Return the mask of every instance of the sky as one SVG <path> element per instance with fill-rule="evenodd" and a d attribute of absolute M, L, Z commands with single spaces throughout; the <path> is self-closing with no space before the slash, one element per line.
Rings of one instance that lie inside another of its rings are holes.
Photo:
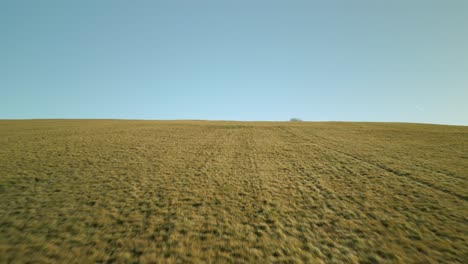
<path fill-rule="evenodd" d="M 0 119 L 64 118 L 169 119 L 249 120 L 288 120 L 294 117 L 309 121 L 371 121 L 431 123 L 468 125 L 468 0 L 355 0 L 289 1 L 261 0 L 207 0 L 127 1 L 111 0 L 49 1 L 0 0 Z"/>

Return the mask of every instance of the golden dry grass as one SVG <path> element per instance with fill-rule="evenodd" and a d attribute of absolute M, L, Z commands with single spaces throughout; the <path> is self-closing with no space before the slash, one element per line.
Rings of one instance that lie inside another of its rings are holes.
<path fill-rule="evenodd" d="M 43 262 L 82 263 L 86 262 L 147 263 L 212 262 L 345 263 L 466 263 L 468 259 L 468 127 L 407 124 L 365 123 L 307 123 L 168 121 L 64 120 L 36 120 L 32 121 L 0 121 L 0 262 Z"/>

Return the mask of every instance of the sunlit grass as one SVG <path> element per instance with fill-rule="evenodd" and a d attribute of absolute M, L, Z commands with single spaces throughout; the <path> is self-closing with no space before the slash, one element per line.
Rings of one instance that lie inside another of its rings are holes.
<path fill-rule="evenodd" d="M 0 262 L 117 262 L 121 263 L 188 262 L 369 262 L 465 262 L 468 250 L 467 225 L 468 127 L 404 124 L 340 123 L 274 123 L 179 121 L 43 120 L 39 121 L 0 121 Z"/>

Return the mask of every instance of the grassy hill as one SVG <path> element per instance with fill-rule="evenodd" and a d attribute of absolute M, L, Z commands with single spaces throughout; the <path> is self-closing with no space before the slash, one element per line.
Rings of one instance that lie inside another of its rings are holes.
<path fill-rule="evenodd" d="M 80 120 L 46 120 L 8 121 L 0 121 L 0 262 L 115 262 L 119 263 L 186 262 L 360 262 L 365 263 L 394 262 L 447 263 L 468 261 L 468 127 L 393 123 L 356 123 L 159 121 Z"/>

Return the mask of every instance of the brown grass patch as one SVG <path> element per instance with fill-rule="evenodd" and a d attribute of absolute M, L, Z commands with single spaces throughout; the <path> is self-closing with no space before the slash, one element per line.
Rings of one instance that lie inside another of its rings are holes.
<path fill-rule="evenodd" d="M 0 262 L 116 262 L 120 263 L 239 262 L 349 262 L 353 263 L 404 262 L 434 263 L 445 262 L 466 262 L 468 249 L 467 232 L 468 206 L 468 127 L 406 124 L 362 123 L 308 123 L 157 121 L 67 120 L 38 120 L 34 121 L 0 121 Z"/>

